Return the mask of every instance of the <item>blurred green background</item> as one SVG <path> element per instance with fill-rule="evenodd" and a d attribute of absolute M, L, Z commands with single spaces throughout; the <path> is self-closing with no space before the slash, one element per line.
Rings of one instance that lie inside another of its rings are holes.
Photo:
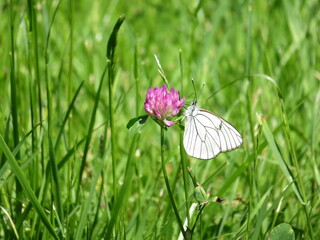
<path fill-rule="evenodd" d="M 188 105 L 194 99 L 195 89 L 199 95 L 204 82 L 203 92 L 198 97 L 199 105 L 216 113 L 231 122 L 243 136 L 244 142 L 241 148 L 208 161 L 187 157 L 186 162 L 206 191 L 225 200 L 222 204 L 211 202 L 204 210 L 195 228 L 193 239 L 266 239 L 279 223 L 289 223 L 297 239 L 319 239 L 319 162 L 320 142 L 319 133 L 320 69 L 319 34 L 320 14 L 318 0 L 276 1 L 185 1 L 73 1 L 0 1 L 0 133 L 4 140 L 0 146 L 0 239 L 51 239 L 50 225 L 59 238 L 76 239 L 178 239 L 179 228 L 172 210 L 161 172 L 160 153 L 160 127 L 149 118 L 139 137 L 130 138 L 126 126 L 130 119 L 144 114 L 143 105 L 147 89 L 163 84 L 154 55 L 158 57 L 171 87 L 187 98 Z M 184 186 L 179 149 L 180 129 L 175 126 L 166 131 L 167 170 L 181 218 L 186 219 L 186 206 L 194 202 L 192 180 L 188 177 Z M 106 46 L 115 23 L 123 14 L 125 19 L 119 31 L 115 53 L 114 79 L 110 79 L 108 73 L 103 77 L 104 70 L 107 65 Z M 21 172 L 13 168 L 4 145 L 9 147 L 20 167 Z M 44 218 L 39 218 L 35 205 L 44 210 L 50 224 L 46 224 Z M 29 192 L 18 180 L 22 176 L 31 187 Z M 110 126 L 110 110 L 115 125 Z M 113 151 L 111 147 L 111 133 L 114 140 Z M 40 202 L 29 197 L 33 193 Z M 98 89 L 102 78 L 101 96 Z"/>

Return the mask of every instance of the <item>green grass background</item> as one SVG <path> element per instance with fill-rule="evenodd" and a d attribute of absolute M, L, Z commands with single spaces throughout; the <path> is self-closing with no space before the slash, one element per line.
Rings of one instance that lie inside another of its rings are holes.
<path fill-rule="evenodd" d="M 205 81 L 202 93 L 198 98 L 199 105 L 220 115 L 232 123 L 243 135 L 244 142 L 241 148 L 208 161 L 186 158 L 187 163 L 206 191 L 225 200 L 222 204 L 210 203 L 204 210 L 196 226 L 193 239 L 267 239 L 274 227 L 281 223 L 290 223 L 297 239 L 320 239 L 319 192 L 320 177 L 319 170 L 320 137 L 319 131 L 320 71 L 319 33 L 320 17 L 318 0 L 275 1 L 188 1 L 123 1 L 40 1 L 30 0 L 21 2 L 4 0 L 0 2 L 0 148 L 0 239 L 177 239 L 180 231 L 172 209 L 161 171 L 160 152 L 160 127 L 149 119 L 140 134 L 130 139 L 126 125 L 131 118 L 144 114 L 143 105 L 146 89 L 163 84 L 154 55 L 158 56 L 169 83 L 191 102 L 194 97 L 193 78 L 198 94 Z M 194 187 L 189 176 L 184 186 L 179 149 L 180 129 L 175 126 L 165 132 L 165 143 L 168 175 L 182 221 L 186 218 L 186 206 L 196 201 L 193 197 Z M 106 57 L 106 46 L 114 25 L 123 13 L 125 19 L 119 31 L 115 59 L 114 75 L 110 74 Z"/>

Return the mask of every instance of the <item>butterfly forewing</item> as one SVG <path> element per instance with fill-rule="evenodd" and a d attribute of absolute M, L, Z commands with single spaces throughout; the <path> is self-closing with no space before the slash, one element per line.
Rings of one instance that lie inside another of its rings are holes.
<path fill-rule="evenodd" d="M 229 151 L 238 147 L 242 144 L 242 138 L 239 132 L 230 124 L 222 118 L 207 110 L 206 109 L 198 108 L 195 102 L 187 109 L 185 114 L 186 118 L 184 137 L 184 147 L 188 155 L 196 158 L 205 159 L 210 159 L 216 156 L 221 152 Z"/>

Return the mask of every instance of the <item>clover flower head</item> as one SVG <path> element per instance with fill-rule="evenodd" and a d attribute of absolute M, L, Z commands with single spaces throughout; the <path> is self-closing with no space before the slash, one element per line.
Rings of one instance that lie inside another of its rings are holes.
<path fill-rule="evenodd" d="M 169 93 L 166 85 L 164 85 L 160 88 L 156 87 L 154 88 L 150 88 L 147 92 L 146 99 L 144 103 L 144 108 L 148 115 L 152 117 L 156 118 L 161 121 L 165 124 L 168 128 L 176 123 L 169 121 L 180 112 L 180 109 L 184 106 L 185 102 L 185 98 L 180 99 L 179 92 L 174 90 L 172 87 Z"/>

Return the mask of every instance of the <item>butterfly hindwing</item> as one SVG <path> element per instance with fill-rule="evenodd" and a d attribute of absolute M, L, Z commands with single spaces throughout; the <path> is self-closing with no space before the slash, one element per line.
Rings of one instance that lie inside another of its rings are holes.
<path fill-rule="evenodd" d="M 216 156 L 221 152 L 229 151 L 238 147 L 242 144 L 242 138 L 239 132 L 230 124 L 222 118 L 207 110 L 206 109 L 198 108 L 194 101 L 191 106 L 187 108 L 185 115 L 186 117 L 184 137 L 184 146 L 187 154 L 196 158 L 205 159 L 210 159 Z"/>

